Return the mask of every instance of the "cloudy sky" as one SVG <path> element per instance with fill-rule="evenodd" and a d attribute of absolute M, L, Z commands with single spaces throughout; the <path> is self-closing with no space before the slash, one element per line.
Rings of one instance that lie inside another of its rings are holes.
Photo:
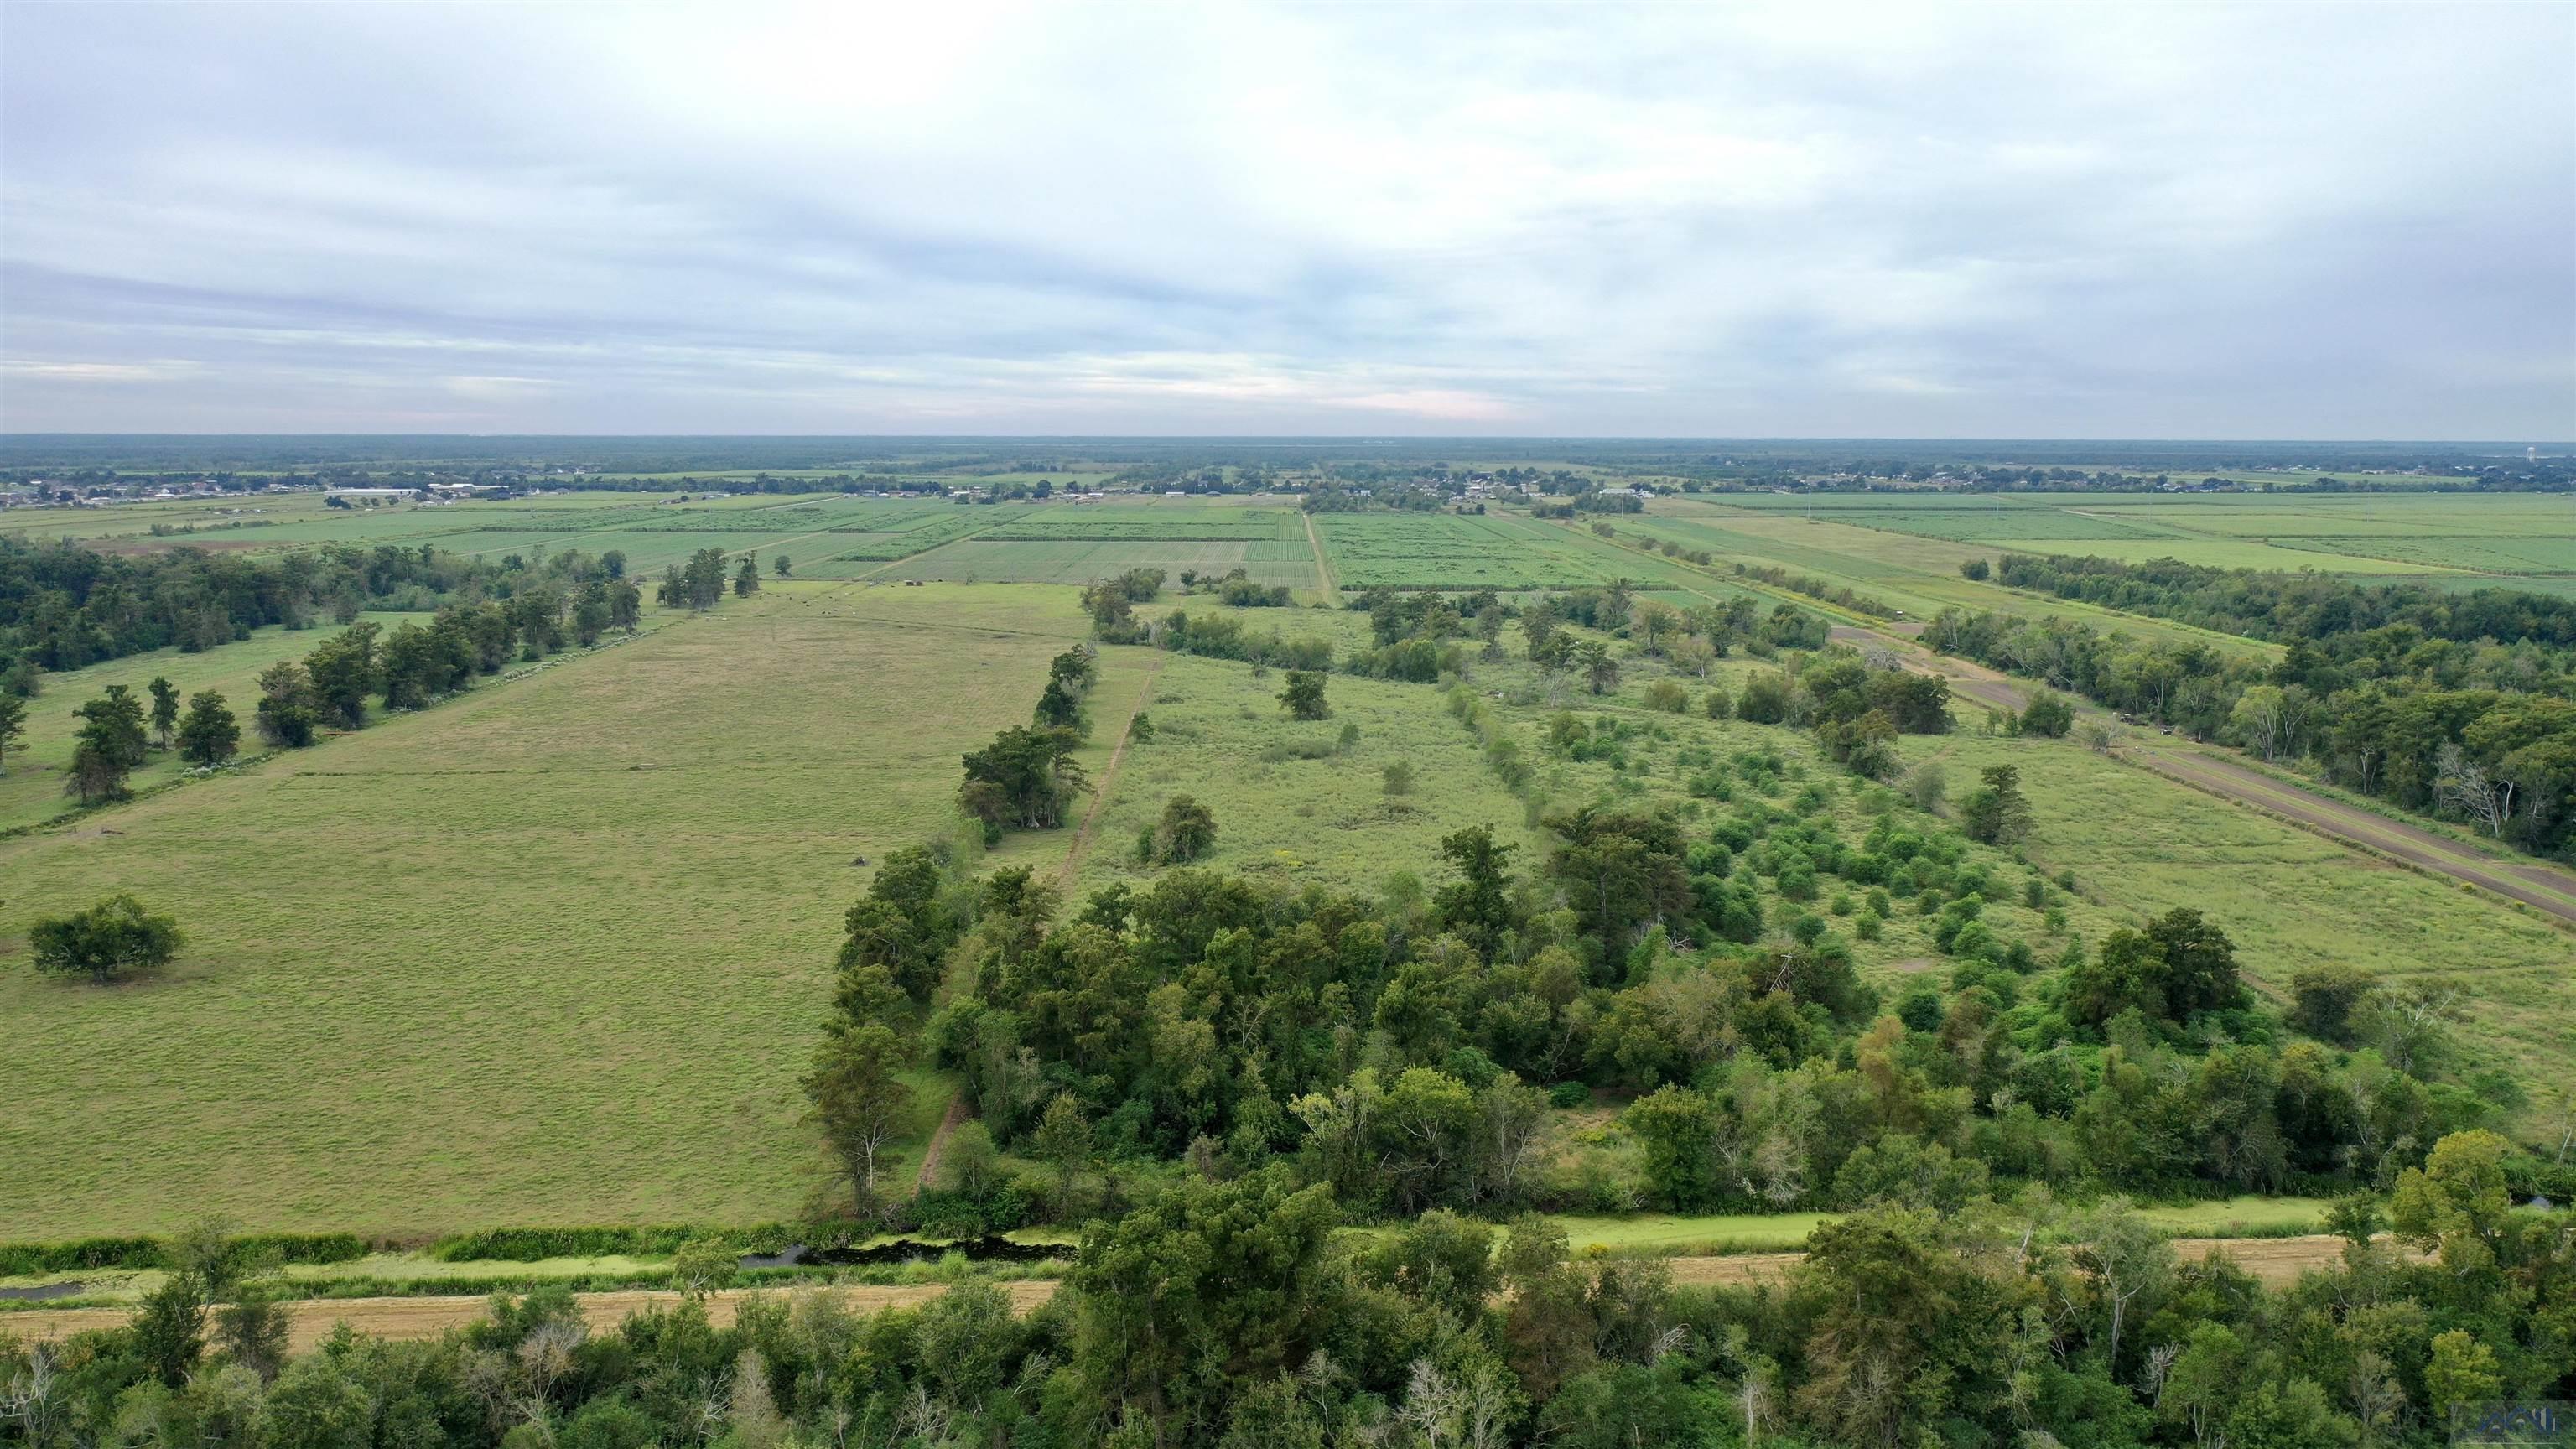
<path fill-rule="evenodd" d="M 2570 439 L 2576 412 L 2576 4 L 1650 8 L 889 7 L 29 4 L 0 2 L 0 430 L 922 433 L 927 432 Z"/>

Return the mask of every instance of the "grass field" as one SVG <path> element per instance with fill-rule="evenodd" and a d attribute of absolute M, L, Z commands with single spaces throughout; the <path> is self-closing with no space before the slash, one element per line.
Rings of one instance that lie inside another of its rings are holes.
<path fill-rule="evenodd" d="M 2576 1002 L 2568 990 L 2569 939 L 2565 933 L 2486 897 L 2363 855 L 2283 822 L 2178 785 L 2147 770 L 2095 755 L 2066 742 L 1961 735 L 1906 738 L 1902 750 L 1910 760 L 1936 759 L 1963 785 L 1988 763 L 2013 763 L 2035 808 L 2037 827 L 2026 853 L 2052 871 L 2072 870 L 2084 891 L 2146 915 L 2185 905 L 2201 910 L 2230 933 L 2247 976 L 2277 1002 L 2301 967 L 2342 964 L 2393 980 L 2452 980 L 2467 987 L 2469 1017 L 2462 1044 L 2483 1061 L 2508 1067 L 2535 1090 L 2552 1083 L 2576 1057 Z"/>
<path fill-rule="evenodd" d="M 167 1229 L 212 1209 L 255 1229 L 337 1229 L 406 1237 L 497 1223 L 771 1220 L 799 1212 L 827 1178 L 794 1086 L 827 994 L 842 912 L 887 850 L 952 830 L 958 754 L 1028 716 L 1050 656 L 1090 633 L 1070 585 L 1136 566 L 1249 574 L 1321 598 L 1309 520 L 1276 505 L 1170 499 L 1001 507 L 768 495 L 679 504 L 583 493 L 446 509 L 382 509 L 177 540 L 298 532 L 479 551 L 623 547 L 639 572 L 703 546 L 792 555 L 798 578 L 699 618 L 652 613 L 644 636 L 294 754 L 0 844 L 0 1017 L 11 1024 L 13 1107 L 0 1121 L 0 1240 Z M 1737 797 L 1785 805 L 1812 784 L 1846 840 L 1898 802 L 1822 759 L 1807 733 L 1703 716 L 1711 681 L 1737 694 L 1761 663 L 1733 658 L 1687 684 L 1690 714 L 1642 707 L 1664 664 L 1629 655 L 1619 689 L 1601 698 L 1527 663 L 1513 629 L 1502 661 L 1469 660 L 1460 683 L 1533 773 L 1510 790 L 1440 687 L 1332 676 L 1330 721 L 1292 722 L 1250 666 L 1125 646 L 1104 648 L 1083 760 L 1102 787 L 1091 829 L 1012 834 L 984 863 L 1060 871 L 1075 894 L 1144 878 L 1133 844 L 1174 793 L 1195 794 L 1218 820 L 1214 868 L 1368 894 L 1439 884 L 1441 835 L 1491 823 L 1538 868 L 1546 807 L 1669 804 L 1698 832 L 1731 810 L 1689 789 L 1709 760 L 1776 752 L 1781 778 Z M 2018 894 L 2036 866 L 2077 875 L 2063 930 L 2085 941 L 2178 904 L 2203 908 L 2235 938 L 2247 973 L 2276 995 L 2303 965 L 2349 962 L 2395 978 L 2456 977 L 2474 993 L 2465 1046 L 2539 1084 L 2576 1058 L 2567 937 L 2527 917 L 2074 745 L 1960 734 L 1904 741 L 1909 760 L 1941 760 L 1957 794 L 1984 763 L 2016 763 L 2039 813 L 2029 864 L 1977 850 L 2010 897 L 1989 907 L 1989 925 L 2051 957 L 2065 942 Z M 2261 647 L 1966 581 L 1956 564 L 1994 545 L 1876 525 L 1857 503 L 1802 516 L 1730 501 L 1664 500 L 1611 534 L 1509 514 L 1322 515 L 1311 520 L 1338 587 L 1532 588 L 1630 583 L 1677 600 L 1786 596 L 1732 575 L 1738 561 L 1806 572 L 1925 615 L 1948 604 L 2063 613 L 2132 632 Z M 267 631 L 204 656 L 148 655 L 50 679 L 26 761 L 0 779 L 0 827 L 52 813 L 72 707 L 106 681 L 225 688 L 246 716 L 252 674 L 325 636 Z M 178 917 L 193 943 L 170 974 L 103 991 L 33 978 L 19 943 L 28 922 L 118 888 Z M 2146 499 L 2104 547 L 2293 548 L 2250 529 L 2281 517 Z M 1947 969 L 1924 920 L 1902 908 L 1854 955 L 1874 984 Z M 1248 629 L 1327 638 L 1343 658 L 1370 642 L 1365 613 L 1304 608 L 1235 611 Z M 1543 748 L 1559 712 L 1628 732 L 1623 760 L 1575 763 Z M 2465 557 L 2501 533 L 2430 531 L 2377 544 Z M 951 1085 L 926 1074 L 898 1181 L 945 1106 Z M 2015 526 L 2078 529 L 2066 507 L 2014 500 Z M 1716 552 L 1706 569 L 1647 550 L 1654 538 Z M 1155 728 L 1109 764 L 1128 717 L 1141 708 Z M 1171 592 L 1142 613 L 1226 611 Z M 2547 562 L 2554 535 L 2533 533 L 2522 557 Z M 1390 795 L 1383 772 L 1401 761 L 1413 786 Z"/>
<path fill-rule="evenodd" d="M 74 803 L 62 793 L 79 720 L 73 711 L 114 684 L 123 684 L 150 709 L 149 680 L 166 677 L 185 700 L 203 690 L 222 692 L 242 729 L 242 753 L 255 754 L 262 749 L 251 722 L 258 697 L 257 674 L 278 660 L 300 658 L 341 631 L 335 624 L 300 631 L 274 626 L 255 630 L 249 639 L 192 654 L 171 647 L 43 677 L 43 693 L 29 705 L 25 744 L 11 753 L 0 779 L 0 829 L 30 825 L 66 811 Z M 137 792 L 175 780 L 186 770 L 174 751 L 157 751 L 129 777 Z M 428 622 L 429 614 L 367 613 L 360 619 L 388 633 L 406 622 Z"/>
<path fill-rule="evenodd" d="M 768 1219 L 799 1210 L 822 1172 L 793 1083 L 826 1000 L 841 912 L 867 879 L 853 864 L 943 829 L 961 748 L 1027 716 L 1051 656 L 1079 632 L 1069 591 L 829 590 L 780 589 L 529 678 L 85 821 L 79 829 L 0 843 L 11 938 L 32 918 L 126 888 L 179 918 L 193 943 L 168 976 L 101 991 L 0 969 L 0 1017 L 11 1023 L 13 1107 L 0 1122 L 0 1239 L 165 1229 L 210 1210 L 250 1226 L 417 1234 L 478 1223 Z M 945 1087 L 925 1082 L 922 1133 L 945 1105 Z"/>

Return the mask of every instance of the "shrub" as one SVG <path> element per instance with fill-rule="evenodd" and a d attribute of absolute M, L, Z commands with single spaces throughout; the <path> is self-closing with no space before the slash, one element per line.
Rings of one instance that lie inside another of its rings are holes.
<path fill-rule="evenodd" d="M 29 941 L 37 969 L 50 974 L 85 975 L 104 985 L 127 971 L 161 967 L 171 959 L 186 940 L 171 917 L 150 915 L 133 895 L 120 892 L 68 917 L 39 918 L 29 930 Z"/>
<path fill-rule="evenodd" d="M 1648 684 L 1643 692 L 1642 701 L 1646 708 L 1671 713 L 1686 713 L 1689 706 L 1688 692 L 1682 685 L 1672 679 L 1658 679 Z"/>

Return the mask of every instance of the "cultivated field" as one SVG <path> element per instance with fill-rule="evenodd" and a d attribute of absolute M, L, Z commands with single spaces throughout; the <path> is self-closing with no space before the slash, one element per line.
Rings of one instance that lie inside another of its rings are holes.
<path fill-rule="evenodd" d="M 1961 556 L 2009 551 L 2103 556 L 2133 561 L 2167 557 L 2194 564 L 2371 576 L 2426 576 L 2456 587 L 2497 586 L 2563 588 L 2576 578 L 2576 505 L 2563 495 L 2527 494 L 2255 494 L 1732 494 L 1685 502 L 1681 507 L 1713 514 L 1808 520 L 1892 532 L 1925 543 L 1911 558 L 1928 569 Z"/>

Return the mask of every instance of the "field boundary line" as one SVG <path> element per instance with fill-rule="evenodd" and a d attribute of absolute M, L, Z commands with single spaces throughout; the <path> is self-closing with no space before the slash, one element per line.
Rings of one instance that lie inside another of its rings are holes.
<path fill-rule="evenodd" d="M 1080 862 L 1095 835 L 1099 818 L 1105 809 L 1131 739 L 1135 717 L 1144 712 L 1164 658 L 1164 652 L 1157 648 L 1139 686 L 1136 701 L 1124 723 L 1095 791 L 1092 802 L 1057 874 L 1059 889 L 1070 889 Z"/>
<path fill-rule="evenodd" d="M 1332 572 L 1312 514 L 1303 515 L 1304 528 L 1313 553 L 1320 588 L 1327 603 L 1338 603 L 1340 592 L 1337 581 Z"/>

